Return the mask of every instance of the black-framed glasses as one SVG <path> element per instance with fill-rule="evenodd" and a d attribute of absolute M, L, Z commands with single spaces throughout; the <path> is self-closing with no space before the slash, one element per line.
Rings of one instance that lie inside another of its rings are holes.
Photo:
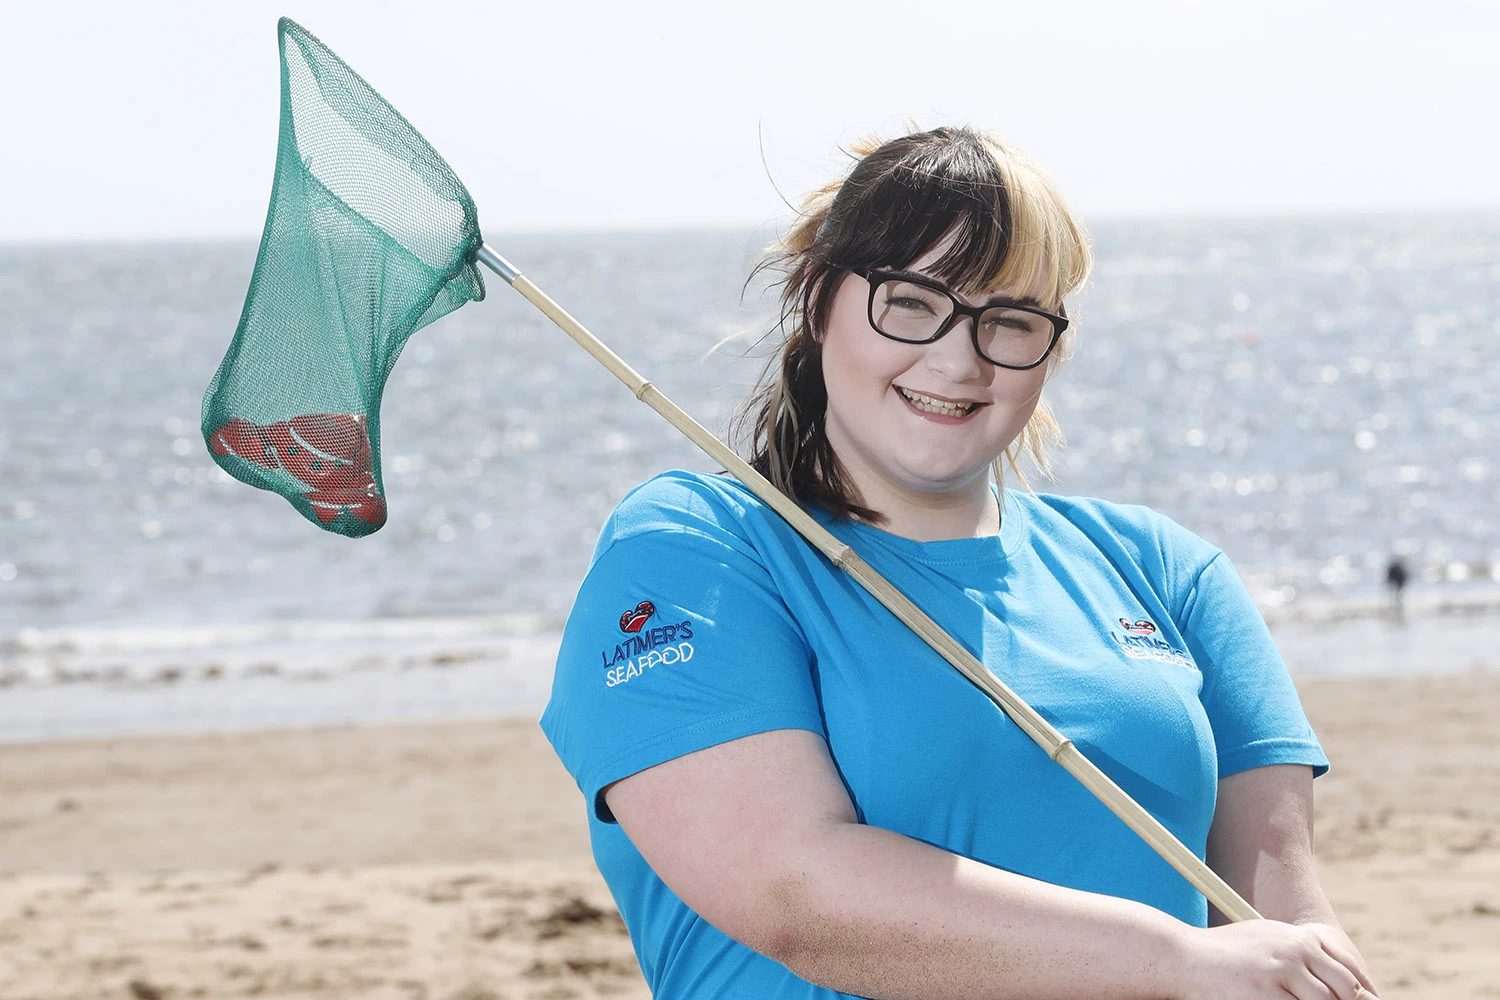
<path fill-rule="evenodd" d="M 971 318 L 971 339 L 978 355 L 999 367 L 1025 371 L 1043 363 L 1070 322 L 1064 318 L 1024 304 L 1003 302 L 980 307 L 965 306 L 947 289 L 929 278 L 907 272 L 872 268 L 849 269 L 870 284 L 868 312 L 870 325 L 881 335 L 902 343 L 923 344 L 938 341 L 965 317 Z"/>

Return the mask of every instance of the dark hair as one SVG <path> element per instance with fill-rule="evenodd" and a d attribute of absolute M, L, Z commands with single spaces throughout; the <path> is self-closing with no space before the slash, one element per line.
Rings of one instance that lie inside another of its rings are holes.
<path fill-rule="evenodd" d="M 795 501 L 814 501 L 837 515 L 880 524 L 882 516 L 863 505 L 842 471 L 825 432 L 826 398 L 820 341 L 845 268 L 907 267 L 951 235 L 951 244 L 929 271 L 954 287 L 983 294 L 1002 287 L 1014 289 L 1063 315 L 1062 299 L 1085 282 L 1091 261 L 1087 238 L 1053 183 L 1030 159 L 986 134 L 967 128 L 943 127 L 880 143 L 857 144 L 851 152 L 859 157 L 847 176 L 808 195 L 794 228 L 758 263 L 750 278 L 768 270 L 779 272 L 781 352 L 769 362 L 734 422 L 742 437 L 749 437 L 750 464 Z M 1043 472 L 1048 472 L 1044 445 L 1061 437 L 1049 412 L 1042 404 L 1004 457 L 1025 484 L 1015 460 L 1025 448 Z"/>

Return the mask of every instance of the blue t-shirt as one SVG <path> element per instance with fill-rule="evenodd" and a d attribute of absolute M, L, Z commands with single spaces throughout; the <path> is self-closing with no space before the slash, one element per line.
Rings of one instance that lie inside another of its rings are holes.
<path fill-rule="evenodd" d="M 599 791 L 616 780 L 687 753 L 753 733 L 794 727 L 823 734 L 860 819 L 993 866 L 1065 886 L 1142 901 L 1199 927 L 1207 923 L 1204 898 L 925 643 L 741 484 L 728 477 L 670 471 L 631 492 L 607 522 L 568 621 L 542 728 L 589 803 L 593 854 L 628 927 L 646 980 L 657 998 L 837 998 L 711 927 L 662 884 L 609 813 Z M 939 623 L 1201 858 L 1213 815 L 1218 778 L 1251 768 L 1286 763 L 1328 767 L 1265 625 L 1225 555 L 1205 541 L 1148 508 L 1005 490 L 999 536 L 919 543 L 812 508 L 812 514 Z"/>

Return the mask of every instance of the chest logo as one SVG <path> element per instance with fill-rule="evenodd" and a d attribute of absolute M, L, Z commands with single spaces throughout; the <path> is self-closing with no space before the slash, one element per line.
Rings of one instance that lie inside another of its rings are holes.
<path fill-rule="evenodd" d="M 648 600 L 643 600 L 633 609 L 625 611 L 620 617 L 619 626 L 621 631 L 630 634 L 638 634 L 646 622 L 655 612 L 654 604 Z"/>
<path fill-rule="evenodd" d="M 1121 616 L 1117 621 L 1124 634 L 1111 631 L 1110 636 L 1126 657 L 1139 660 L 1152 660 L 1171 664 L 1192 670 L 1196 670 L 1196 664 L 1186 651 L 1178 648 L 1157 635 L 1158 629 L 1153 622 L 1143 618 L 1132 620 Z"/>

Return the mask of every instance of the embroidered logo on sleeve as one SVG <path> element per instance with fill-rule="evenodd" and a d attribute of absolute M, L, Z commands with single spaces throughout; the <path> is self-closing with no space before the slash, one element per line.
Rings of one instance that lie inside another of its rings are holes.
<path fill-rule="evenodd" d="M 652 601 L 644 600 L 622 614 L 618 623 L 620 631 L 626 634 L 626 638 L 611 649 L 602 650 L 601 654 L 606 686 L 613 687 L 630 681 L 658 665 L 668 665 L 688 662 L 695 652 L 689 640 L 693 637 L 691 621 L 644 629 L 645 624 L 657 611 Z"/>
<path fill-rule="evenodd" d="M 1134 659 L 1145 659 L 1168 663 L 1196 671 L 1196 665 L 1189 654 L 1184 650 L 1179 649 L 1156 635 L 1158 628 L 1150 621 L 1142 618 L 1133 620 L 1120 616 L 1118 622 L 1125 635 L 1113 631 L 1109 633 L 1126 657 Z"/>

